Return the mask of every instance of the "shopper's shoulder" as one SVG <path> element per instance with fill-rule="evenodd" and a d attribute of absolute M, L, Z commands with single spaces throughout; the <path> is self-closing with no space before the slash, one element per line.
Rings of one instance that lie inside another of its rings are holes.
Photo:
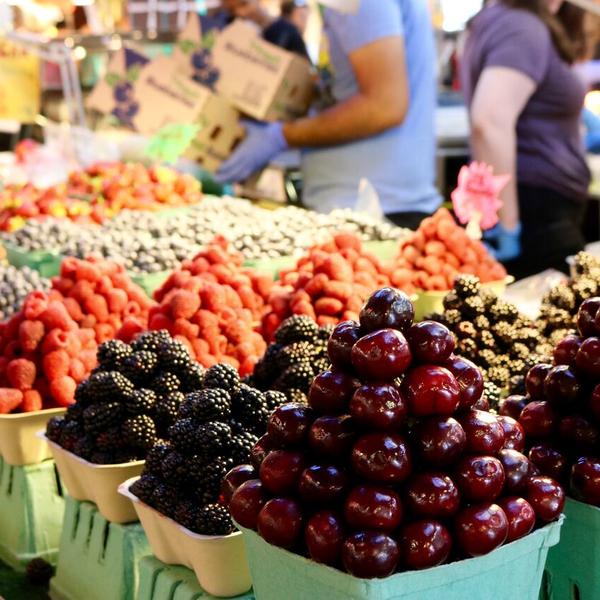
<path fill-rule="evenodd" d="M 509 7 L 498 3 L 485 8 L 475 19 L 473 25 L 474 30 L 489 34 L 495 37 L 500 37 L 504 38 L 516 36 L 524 36 L 541 44 L 549 43 L 551 39 L 550 30 L 540 17 L 529 10 Z"/>

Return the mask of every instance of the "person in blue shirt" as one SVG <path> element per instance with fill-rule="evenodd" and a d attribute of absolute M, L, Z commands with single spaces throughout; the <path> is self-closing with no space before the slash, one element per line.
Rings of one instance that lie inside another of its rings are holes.
<path fill-rule="evenodd" d="M 361 178 L 367 178 L 377 190 L 385 216 L 401 226 L 416 227 L 423 218 L 437 209 L 442 201 L 434 185 L 435 165 L 434 110 L 436 101 L 435 48 L 429 12 L 426 0 L 361 0 L 355 12 L 345 13 L 333 8 L 324 8 L 323 15 L 325 33 L 327 37 L 332 74 L 332 90 L 335 103 L 317 114 L 287 123 L 270 123 L 258 128 L 249 129 L 247 138 L 217 172 L 217 178 L 223 182 L 243 181 L 287 148 L 303 148 L 304 204 L 324 213 L 339 207 L 354 207 Z"/>

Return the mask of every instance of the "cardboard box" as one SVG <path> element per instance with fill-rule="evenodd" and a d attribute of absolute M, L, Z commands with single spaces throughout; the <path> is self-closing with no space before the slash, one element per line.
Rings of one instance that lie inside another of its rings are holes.
<path fill-rule="evenodd" d="M 112 114 L 120 123 L 129 128 L 133 128 L 133 120 L 140 107 L 139 101 L 134 89 L 136 81 L 142 69 L 150 60 L 147 56 L 135 50 L 128 48 L 123 48 L 112 56 L 108 66 L 106 75 L 101 79 L 86 100 L 86 107 L 106 115 Z"/>
<path fill-rule="evenodd" d="M 194 13 L 197 9 L 197 3 L 194 1 L 178 0 L 128 0 L 127 7 L 131 29 L 146 32 L 173 33 L 181 31 L 187 22 L 187 18 L 190 13 Z"/>
<path fill-rule="evenodd" d="M 141 99 L 139 110 L 132 121 L 136 129 L 143 134 L 152 135 L 166 125 L 174 123 L 197 123 L 201 130 L 184 156 L 198 162 L 209 171 L 215 171 L 222 161 L 226 159 L 244 136 L 244 128 L 239 124 L 239 112 L 227 102 L 213 93 L 207 88 L 198 84 L 179 71 L 173 59 L 166 57 L 160 57 L 145 66 L 135 84 L 135 97 Z"/>
<path fill-rule="evenodd" d="M 183 72 L 203 83 L 212 87 L 242 112 L 256 119 L 270 121 L 295 119 L 306 114 L 313 98 L 314 84 L 310 63 L 306 59 L 282 49 L 263 40 L 258 29 L 252 25 L 238 20 L 220 30 L 218 23 L 206 32 L 203 28 L 205 22 L 192 15 L 180 37 L 173 56 Z"/>

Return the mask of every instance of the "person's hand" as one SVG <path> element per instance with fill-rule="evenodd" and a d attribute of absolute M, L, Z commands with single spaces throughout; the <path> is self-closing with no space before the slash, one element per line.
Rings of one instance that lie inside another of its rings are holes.
<path fill-rule="evenodd" d="M 253 124 L 247 128 L 247 136 L 230 158 L 225 161 L 217 171 L 215 179 L 220 183 L 229 183 L 243 181 L 267 164 L 280 153 L 289 147 L 283 133 L 282 123 L 269 123 L 259 125 Z"/>
<path fill-rule="evenodd" d="M 510 230 L 506 228 L 501 223 L 484 234 L 484 238 L 486 242 L 492 242 L 493 248 L 488 243 L 488 248 L 497 260 L 505 262 L 517 258 L 521 253 L 521 245 L 520 241 L 521 229 L 521 224 L 518 224 L 515 228 Z"/>

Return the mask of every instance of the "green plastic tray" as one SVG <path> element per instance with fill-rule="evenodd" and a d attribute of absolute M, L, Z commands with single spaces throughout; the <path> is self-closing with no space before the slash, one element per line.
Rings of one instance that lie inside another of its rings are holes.
<path fill-rule="evenodd" d="M 365 242 L 363 245 L 364 248 L 372 253 L 383 262 L 391 261 L 397 255 L 400 245 L 398 240 L 389 240 L 387 241 L 377 241 Z"/>
<path fill-rule="evenodd" d="M 269 545 L 253 531 L 243 530 L 255 593 L 257 600 L 480 600 L 537 600 L 539 592 L 548 549 L 558 543 L 563 517 L 561 520 L 536 531 L 525 538 L 504 546 L 489 554 L 475 559 L 465 560 L 422 571 L 401 573 L 385 579 L 359 579 L 337 570 L 313 562 L 303 557 Z"/>
<path fill-rule="evenodd" d="M 54 563 L 57 557 L 64 510 L 64 502 L 60 485 L 53 461 L 47 460 L 39 464 L 23 466 L 11 466 L 0 459 L 0 559 L 16 570 L 23 571 L 29 561 L 38 557 Z"/>
<path fill-rule="evenodd" d="M 297 261 L 297 257 L 289 256 L 284 256 L 282 257 L 267 259 L 260 259 L 248 260 L 244 262 L 244 266 L 252 268 L 258 273 L 272 276 L 275 280 L 279 279 L 279 274 L 281 270 L 295 267 Z"/>
<path fill-rule="evenodd" d="M 140 524 L 121 525 L 110 523 L 101 516 L 94 504 L 86 502 L 79 502 L 67 497 L 63 533 L 60 541 L 59 558 L 56 573 L 50 584 L 50 595 L 53 600 L 135 600 L 137 591 L 139 578 L 139 563 L 141 558 L 151 553 L 146 537 Z"/>
<path fill-rule="evenodd" d="M 568 498 L 565 508 L 566 519 L 559 544 L 550 550 L 546 566 L 545 580 L 540 598 L 544 600 L 598 600 L 600 596 L 600 509 Z"/>
<path fill-rule="evenodd" d="M 131 280 L 142 288 L 149 297 L 152 298 L 155 290 L 161 287 L 171 273 L 171 271 L 162 271 L 160 272 L 142 275 L 135 273 L 130 273 Z"/>
<path fill-rule="evenodd" d="M 214 596 L 207 594 L 199 585 L 193 571 L 184 567 L 166 565 L 153 556 L 142 558 L 140 565 L 140 583 L 136 600 L 215 600 Z M 250 591 L 249 593 L 234 597 L 238 600 L 254 600 L 254 596 Z"/>
<path fill-rule="evenodd" d="M 50 278 L 58 275 L 60 271 L 60 267 L 62 260 L 62 256 L 58 253 L 45 250 L 30 251 L 26 251 L 9 243 L 4 243 L 8 262 L 15 267 L 20 268 L 26 266 L 39 272 L 43 277 Z"/>

